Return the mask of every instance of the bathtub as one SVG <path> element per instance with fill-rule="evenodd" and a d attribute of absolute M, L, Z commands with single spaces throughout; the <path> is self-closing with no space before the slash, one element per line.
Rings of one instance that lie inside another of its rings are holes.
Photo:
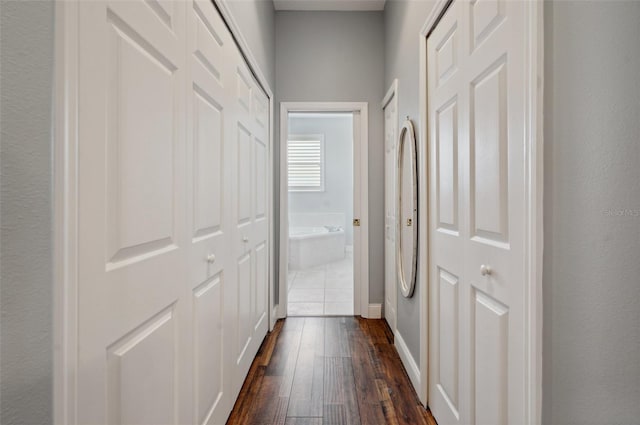
<path fill-rule="evenodd" d="M 307 226 L 305 227 L 291 227 L 289 230 L 289 268 L 292 270 L 300 270 L 340 260 L 345 258 L 345 232 L 342 227 L 322 226 Z"/>

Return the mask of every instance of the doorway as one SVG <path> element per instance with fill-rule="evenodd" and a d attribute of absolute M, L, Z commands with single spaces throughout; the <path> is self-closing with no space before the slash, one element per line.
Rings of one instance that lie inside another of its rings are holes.
<path fill-rule="evenodd" d="M 354 315 L 353 230 L 350 221 L 353 215 L 353 114 L 349 112 L 293 112 L 288 114 L 287 167 L 289 236 L 287 288 L 288 290 L 288 316 Z"/>
<path fill-rule="evenodd" d="M 281 103 L 280 208 L 280 266 L 279 307 L 280 316 L 323 316 L 368 315 L 368 286 L 362 283 L 368 281 L 367 170 L 366 158 L 367 116 L 367 103 L 323 103 Z"/>

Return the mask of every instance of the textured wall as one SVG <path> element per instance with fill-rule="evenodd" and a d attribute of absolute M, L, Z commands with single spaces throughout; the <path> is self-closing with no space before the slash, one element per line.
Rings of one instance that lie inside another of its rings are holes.
<path fill-rule="evenodd" d="M 384 25 L 382 12 L 276 12 L 276 97 L 278 108 L 281 101 L 345 101 L 368 102 L 369 106 L 369 272 L 370 283 L 369 296 L 371 303 L 382 303 L 384 294 L 384 229 L 383 192 L 384 172 L 383 117 L 380 103 L 384 94 L 383 81 L 384 59 Z"/>
<path fill-rule="evenodd" d="M 411 118 L 415 127 L 419 150 L 425 146 L 425 141 L 420 139 L 419 106 L 419 33 L 434 2 L 421 0 L 419 1 L 391 0 L 386 2 L 385 11 L 385 90 L 389 88 L 394 79 L 398 78 L 398 107 L 399 127 L 406 116 Z M 419 324 L 420 320 L 419 301 L 421 292 L 426 289 L 417 284 L 413 297 L 408 299 L 403 297 L 398 290 L 397 328 L 417 364 L 420 358 L 420 341 Z M 422 279 L 418 275 L 418 282 Z"/>
<path fill-rule="evenodd" d="M 1 401 L 0 422 L 5 425 L 16 424 L 47 424 L 52 422 L 52 361 L 53 345 L 52 310 L 53 306 L 52 289 L 52 162 L 53 11 L 53 1 L 3 1 L 0 5 L 0 160 L 1 164 L 0 187 L 0 334 L 1 340 L 0 363 L 0 397 Z"/>
<path fill-rule="evenodd" d="M 545 424 L 640 424 L 640 60 L 640 1 L 612 2 L 557 1 L 545 3 L 545 228 L 544 261 L 543 420 Z"/>

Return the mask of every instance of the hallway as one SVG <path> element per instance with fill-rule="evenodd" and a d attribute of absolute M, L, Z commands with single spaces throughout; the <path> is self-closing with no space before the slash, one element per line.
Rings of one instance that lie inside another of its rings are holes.
<path fill-rule="evenodd" d="M 420 404 L 393 345 L 393 335 L 384 320 L 369 320 L 356 317 L 297 317 L 278 321 L 273 331 L 264 341 L 252 365 L 227 424 L 275 424 L 298 425 L 343 424 L 421 424 L 436 425 L 435 419 Z"/>

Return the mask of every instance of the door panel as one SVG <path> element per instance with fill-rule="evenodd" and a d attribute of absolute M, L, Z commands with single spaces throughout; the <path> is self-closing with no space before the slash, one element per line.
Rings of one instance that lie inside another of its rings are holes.
<path fill-rule="evenodd" d="M 194 104 L 194 145 L 193 149 L 194 195 L 194 221 L 193 236 L 197 238 L 211 236 L 222 230 L 223 203 L 223 188 L 225 184 L 223 170 L 223 114 L 222 109 L 214 100 L 215 96 L 210 96 L 202 89 L 196 86 L 193 94 Z"/>
<path fill-rule="evenodd" d="M 459 328 L 459 303 L 458 278 L 444 270 L 439 269 L 439 314 L 438 318 L 439 326 L 439 368 L 437 376 L 438 390 L 445 399 L 456 416 L 458 415 L 459 405 L 459 391 L 458 387 L 459 367 L 458 350 Z"/>
<path fill-rule="evenodd" d="M 109 46 L 107 62 L 106 120 L 107 140 L 106 186 L 109 245 L 108 255 L 109 267 L 117 267 L 123 261 L 130 260 L 135 257 L 152 255 L 157 251 L 173 244 L 173 218 L 174 186 L 173 159 L 177 80 L 173 77 L 177 68 L 167 56 L 156 49 L 144 38 L 132 30 L 121 17 L 112 12 L 108 16 L 107 42 Z M 150 111 L 141 119 L 135 119 L 138 110 Z M 146 162 L 148 166 L 142 171 L 141 164 Z M 150 217 L 148 211 L 155 211 Z"/>
<path fill-rule="evenodd" d="M 429 227 L 430 259 L 430 363 L 429 404 L 439 424 L 493 424 L 526 423 L 523 402 L 526 392 L 523 367 L 526 357 L 522 334 L 524 319 L 524 211 L 526 187 L 524 156 L 524 138 L 525 60 L 523 53 L 526 3 L 484 0 L 470 1 L 455 0 L 427 40 L 428 106 L 430 188 L 429 199 L 431 214 Z"/>
<path fill-rule="evenodd" d="M 220 272 L 197 287 L 193 290 L 194 326 L 194 384 L 195 392 L 194 397 L 196 417 L 198 424 L 220 423 L 228 406 L 230 399 L 225 388 L 225 382 L 229 380 L 225 372 L 225 359 L 224 348 L 226 343 L 224 332 L 224 278 Z"/>
<path fill-rule="evenodd" d="M 475 421 L 479 424 L 489 424 L 506 425 L 508 416 L 508 405 L 507 382 L 508 376 L 505 372 L 505 366 L 508 361 L 508 346 L 509 310 L 506 306 L 480 291 L 474 289 L 475 300 L 473 309 L 475 313 L 472 319 L 475 323 L 473 329 L 475 360 L 475 386 L 473 395 L 476 408 Z"/>
<path fill-rule="evenodd" d="M 238 313 L 237 318 L 237 331 L 236 363 L 242 363 L 246 350 L 252 336 L 251 329 L 252 295 L 252 290 L 251 255 L 248 254 L 241 257 L 238 262 L 237 309 Z"/>
<path fill-rule="evenodd" d="M 175 381 L 177 370 L 175 354 L 176 348 L 175 328 L 176 324 L 172 306 L 107 348 L 107 423 L 138 424 L 169 424 L 177 421 L 177 385 Z"/>
<path fill-rule="evenodd" d="M 78 218 L 78 327 L 77 424 L 172 424 L 179 423 L 224 424 L 251 362 L 267 330 L 268 305 L 269 135 L 269 101 L 252 77 L 220 15 L 210 1 L 135 0 L 78 2 Z"/>
<path fill-rule="evenodd" d="M 254 303 L 253 320 L 254 329 L 259 328 L 264 320 L 266 320 L 268 299 L 267 298 L 267 293 L 268 285 L 266 280 L 267 276 L 268 260 L 266 243 L 262 243 L 256 247 L 256 273 L 255 271 L 256 280 L 254 292 L 256 302 Z"/>
<path fill-rule="evenodd" d="M 438 229 L 458 232 L 458 199 L 459 195 L 458 176 L 458 119 L 457 98 L 454 97 L 437 110 L 435 120 L 437 140 L 436 145 L 436 156 L 435 160 L 437 164 L 436 199 L 437 207 L 436 212 L 438 219 Z"/>
<path fill-rule="evenodd" d="M 464 119 L 459 118 L 464 112 L 464 89 L 461 77 L 461 53 L 465 48 L 465 32 L 459 10 L 465 4 L 455 0 L 427 41 L 428 57 L 429 123 L 430 133 L 429 148 L 431 185 L 429 199 L 431 213 L 429 227 L 430 247 L 429 296 L 430 308 L 429 405 L 440 424 L 465 423 L 465 415 L 469 401 L 465 379 L 465 358 L 460 354 L 468 350 L 464 334 L 465 294 L 466 288 L 464 284 L 462 253 L 466 227 L 463 217 L 464 200 L 461 185 L 464 180 L 464 165 L 461 161 L 460 139 L 464 136 Z"/>
<path fill-rule="evenodd" d="M 234 246 L 238 265 L 238 317 L 238 336 L 235 369 L 236 380 L 234 390 L 238 392 L 254 357 L 258 350 L 268 327 L 268 293 L 264 285 L 268 285 L 266 261 L 266 251 L 268 244 L 268 217 L 266 196 L 268 189 L 268 148 L 265 141 L 269 139 L 268 128 L 268 100 L 250 76 L 250 72 L 238 54 L 237 61 L 238 65 L 235 70 L 235 113 L 233 117 L 237 135 L 235 165 L 235 178 L 237 190 L 236 217 Z"/>
<path fill-rule="evenodd" d="M 232 41 L 216 11 L 205 2 L 194 2 L 187 5 L 188 38 L 189 96 L 187 104 L 188 125 L 187 129 L 188 139 L 189 191 L 191 211 L 188 217 L 191 234 L 189 250 L 189 286 L 193 312 L 192 335 L 192 353 L 193 407 L 194 423 L 207 424 L 223 422 L 232 406 L 234 396 L 231 391 L 232 375 L 226 371 L 233 360 L 230 351 L 234 341 L 231 332 L 233 323 L 226 318 L 235 314 L 233 287 L 237 278 L 234 267 L 230 265 L 231 258 L 226 247 L 232 232 L 228 210 L 233 198 L 229 166 L 233 143 L 226 136 L 229 116 L 232 112 L 228 106 L 230 95 L 228 87 L 232 68 L 223 58 L 233 50 Z"/>
<path fill-rule="evenodd" d="M 78 423 L 171 423 L 190 418 L 180 412 L 188 392 L 183 391 L 179 380 L 184 370 L 183 360 L 188 346 L 188 330 L 182 327 L 186 314 L 184 281 L 186 180 L 184 134 L 184 91 L 181 84 L 185 77 L 184 48 L 185 44 L 184 7 L 178 6 L 173 11 L 172 29 L 157 18 L 156 12 L 143 1 L 125 2 L 79 2 L 79 11 L 78 182 L 79 251 L 78 264 L 78 372 L 77 389 Z"/>
<path fill-rule="evenodd" d="M 253 170 L 250 166 L 252 163 L 252 147 L 251 134 L 249 130 L 239 122 L 238 127 L 237 152 L 236 167 L 238 190 L 238 212 L 237 221 L 239 225 L 250 222 L 251 219 L 252 181 L 251 175 Z"/>
<path fill-rule="evenodd" d="M 507 199 L 508 175 L 507 116 L 506 101 L 507 97 L 506 76 L 507 71 L 504 56 L 471 83 L 471 102 L 470 151 L 472 172 L 470 176 L 472 235 L 500 242 L 507 242 L 508 220 Z"/>

